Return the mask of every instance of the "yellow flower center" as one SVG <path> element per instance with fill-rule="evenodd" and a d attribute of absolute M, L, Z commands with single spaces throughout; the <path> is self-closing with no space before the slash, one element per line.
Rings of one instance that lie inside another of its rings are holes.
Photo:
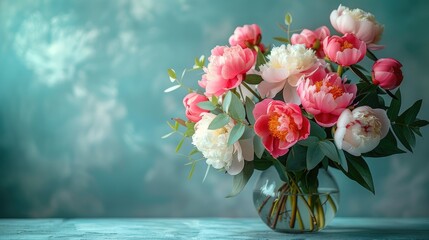
<path fill-rule="evenodd" d="M 344 41 L 344 42 L 341 47 L 341 51 L 344 51 L 346 49 L 352 49 L 353 48 L 353 44 L 349 43 L 348 41 Z"/>
<path fill-rule="evenodd" d="M 296 124 L 292 121 L 291 121 L 290 117 L 285 115 L 281 115 L 277 113 L 274 113 L 270 116 L 268 124 L 269 130 L 271 132 L 272 136 L 282 141 L 285 141 L 289 131 L 296 132 L 297 128 Z"/>
<path fill-rule="evenodd" d="M 329 90 L 328 92 L 332 94 L 334 99 L 335 99 L 343 95 L 344 93 L 344 91 L 342 87 L 335 85 L 331 84 L 333 83 L 328 82 L 324 84 L 324 82 L 322 81 L 318 81 L 315 83 L 316 91 L 316 92 L 320 92 L 323 85 L 324 85 L 329 88 Z"/>

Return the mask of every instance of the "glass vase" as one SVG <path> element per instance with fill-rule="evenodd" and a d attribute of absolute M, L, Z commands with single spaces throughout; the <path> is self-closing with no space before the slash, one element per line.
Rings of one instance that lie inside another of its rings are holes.
<path fill-rule="evenodd" d="M 279 232 L 295 233 L 306 232 L 313 232 L 318 231 L 324 228 L 330 223 L 337 213 L 339 201 L 339 189 L 335 180 L 331 174 L 323 168 L 319 169 L 317 176 L 317 187 L 310 193 L 307 188 L 303 190 L 302 183 L 296 183 L 290 180 L 286 182 L 281 180 L 274 166 L 262 172 L 254 188 L 253 197 L 254 205 L 260 217 L 265 224 L 272 229 Z"/>

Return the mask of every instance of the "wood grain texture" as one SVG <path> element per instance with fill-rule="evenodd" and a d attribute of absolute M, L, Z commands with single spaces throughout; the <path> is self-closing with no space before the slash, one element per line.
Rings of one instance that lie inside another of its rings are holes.
<path fill-rule="evenodd" d="M 239 219 L 207 218 L 191 219 L 187 218 L 181 219 L 152 219 L 148 218 L 142 219 L 117 219 L 0 219 L 0 239 L 14 240 L 19 239 L 133 239 L 429 239 L 429 219 L 385 219 L 363 218 L 336 218 L 327 228 L 320 232 L 308 234 L 286 234 L 274 232 L 263 224 L 259 219 Z"/>

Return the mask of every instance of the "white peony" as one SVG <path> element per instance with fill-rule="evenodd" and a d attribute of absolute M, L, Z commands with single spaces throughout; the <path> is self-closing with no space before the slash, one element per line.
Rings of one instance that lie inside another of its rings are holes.
<path fill-rule="evenodd" d="M 348 109 L 344 110 L 337 121 L 337 128 L 334 137 L 335 142 L 338 149 L 342 149 L 355 156 L 359 156 L 363 153 L 373 150 L 388 133 L 390 123 L 387 117 L 385 109 L 373 109 L 367 106 L 363 106 L 357 108 L 352 111 Z"/>
<path fill-rule="evenodd" d="M 355 9 L 350 9 L 344 6 L 340 5 L 337 10 L 332 11 L 330 18 L 331 23 L 334 28 L 339 32 L 343 34 L 350 33 L 354 34 L 361 40 L 367 43 L 369 49 L 374 50 L 378 50 L 384 47 L 376 44 L 381 38 L 382 32 L 383 34 L 384 27 L 377 22 L 373 14 L 369 13 L 357 8 Z"/>
<path fill-rule="evenodd" d="M 223 127 L 215 130 L 209 130 L 208 127 L 216 116 L 215 114 L 209 113 L 202 113 L 202 119 L 195 124 L 195 132 L 192 138 L 192 142 L 203 155 L 206 159 L 206 163 L 216 169 L 224 169 L 231 175 L 235 175 L 241 172 L 244 166 L 244 160 L 253 160 L 253 145 L 249 146 L 246 141 L 239 141 L 229 147 L 227 143 L 230 133 L 235 124 L 231 121 Z M 242 152 L 242 144 L 246 151 Z"/>
<path fill-rule="evenodd" d="M 258 86 L 258 90 L 263 97 L 273 98 L 277 93 L 283 90 L 284 101 L 299 104 L 300 102 L 299 98 L 296 92 L 296 87 L 301 76 L 307 72 L 315 68 L 318 62 L 314 50 L 305 48 L 306 45 L 298 44 L 296 45 L 282 45 L 279 47 L 274 47 L 271 51 L 268 57 L 268 62 L 260 67 L 261 75 L 264 80 Z"/>

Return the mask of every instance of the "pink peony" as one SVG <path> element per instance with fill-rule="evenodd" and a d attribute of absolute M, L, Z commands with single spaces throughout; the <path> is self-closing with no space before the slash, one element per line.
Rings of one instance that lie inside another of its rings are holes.
<path fill-rule="evenodd" d="M 229 42 L 231 46 L 235 46 L 239 45 L 243 48 L 247 48 L 250 46 L 257 46 L 261 49 L 262 53 L 265 49 L 265 47 L 260 43 L 261 37 L 261 30 L 259 26 L 255 24 L 251 24 L 253 25 L 245 25 L 241 27 L 237 27 L 235 30 L 233 35 L 229 38 Z"/>
<path fill-rule="evenodd" d="M 208 58 L 209 62 L 207 68 L 204 68 L 205 73 L 202 77 L 202 81 L 199 81 L 199 85 L 205 89 L 205 96 L 219 96 L 231 89 L 235 88 L 244 80 L 244 76 L 249 69 L 251 69 L 255 62 L 255 57 L 251 49 L 243 49 L 239 46 L 228 47 L 224 46 L 216 46 L 211 52 L 212 55 Z"/>
<path fill-rule="evenodd" d="M 306 29 L 305 29 L 299 34 L 293 34 L 291 38 L 291 43 L 295 45 L 296 44 L 303 44 L 308 48 L 312 49 L 316 51 L 316 55 L 320 58 L 324 58 L 325 55 L 323 49 L 323 40 L 328 36 L 330 36 L 330 32 L 328 28 L 326 26 L 322 26 L 313 31 Z"/>
<path fill-rule="evenodd" d="M 272 156 L 276 158 L 287 153 L 290 147 L 291 147 L 299 140 L 305 139 L 309 136 L 310 128 L 309 120 L 303 116 L 301 110 L 298 105 L 291 103 L 286 103 L 281 101 L 269 99 L 265 99 L 254 106 L 253 114 L 256 121 L 254 127 L 255 133 L 262 138 L 263 145 Z"/>
<path fill-rule="evenodd" d="M 298 94 L 301 100 L 302 105 L 307 112 L 313 114 L 315 119 L 318 124 L 324 127 L 332 127 L 337 121 L 339 116 L 352 102 L 356 96 L 357 88 L 355 84 L 344 84 L 341 78 L 335 73 L 331 73 L 325 74 L 321 71 L 320 71 L 301 82 L 297 89 Z"/>
<path fill-rule="evenodd" d="M 189 120 L 193 122 L 197 122 L 201 120 L 201 113 L 208 112 L 210 111 L 208 111 L 200 108 L 197 104 L 201 102 L 208 101 L 208 99 L 206 96 L 195 93 L 190 93 L 183 98 L 183 103 L 185 107 L 186 111 L 186 116 Z"/>
<path fill-rule="evenodd" d="M 340 65 L 345 66 L 349 66 L 355 64 L 363 59 L 367 51 L 365 42 L 360 40 L 353 34 L 346 33 L 343 37 L 335 36 L 328 37 L 324 39 L 323 43 L 324 47 L 324 51 L 327 57 L 332 61 Z"/>
<path fill-rule="evenodd" d="M 381 38 L 382 32 L 383 34 L 384 27 L 377 22 L 373 14 L 360 10 L 362 9 L 354 9 L 350 10 L 349 8 L 340 5 L 337 10 L 332 11 L 330 15 L 330 20 L 333 27 L 339 32 L 343 34 L 352 33 L 356 35 L 356 37 L 368 44 L 368 48 L 372 50 L 378 50 L 384 47 L 376 44 Z"/>
<path fill-rule="evenodd" d="M 402 64 L 398 61 L 392 58 L 384 58 L 376 61 L 373 66 L 372 71 L 372 79 L 374 84 L 378 85 L 383 88 L 388 90 L 392 90 L 400 85 L 403 79 L 402 71 L 401 70 Z"/>

